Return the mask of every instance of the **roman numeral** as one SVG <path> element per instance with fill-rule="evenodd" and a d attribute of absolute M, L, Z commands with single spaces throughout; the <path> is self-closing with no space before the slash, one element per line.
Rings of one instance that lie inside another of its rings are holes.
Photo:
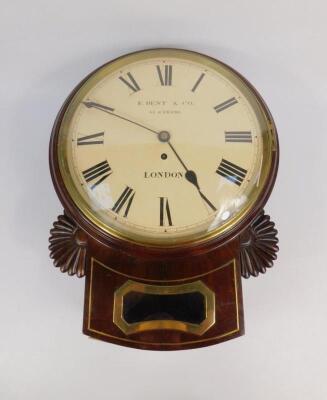
<path fill-rule="evenodd" d="M 172 220 L 169 205 L 168 198 L 164 197 L 160 197 L 160 226 L 166 226 L 167 224 L 170 226 L 172 226 Z"/>
<path fill-rule="evenodd" d="M 233 98 L 229 99 L 222 103 L 215 106 L 214 108 L 217 113 L 218 113 L 232 106 L 238 102 L 235 98 L 234 96 Z"/>
<path fill-rule="evenodd" d="M 251 143 L 252 141 L 252 135 L 250 131 L 226 131 L 225 134 L 225 141 L 228 142 L 247 142 Z"/>
<path fill-rule="evenodd" d="M 121 76 L 119 78 L 122 82 L 128 86 L 133 92 L 136 92 L 141 90 L 139 86 L 130 72 L 128 72 L 127 75 L 127 77 L 125 78 Z"/>
<path fill-rule="evenodd" d="M 195 91 L 204 77 L 205 75 L 205 73 L 202 73 L 199 77 L 197 81 L 195 83 L 192 89 L 191 90 L 192 92 L 196 92 Z"/>
<path fill-rule="evenodd" d="M 123 216 L 127 218 L 132 203 L 135 195 L 135 191 L 131 188 L 127 186 L 126 187 L 122 193 L 113 207 L 112 210 L 118 214 L 122 209 L 126 204 L 126 206 L 125 211 Z"/>
<path fill-rule="evenodd" d="M 172 65 L 165 65 L 164 68 L 164 73 L 162 73 L 161 68 L 158 64 L 157 66 L 156 66 L 160 81 L 161 85 L 164 86 L 171 86 L 172 84 Z"/>
<path fill-rule="evenodd" d="M 239 186 L 241 185 L 246 175 L 247 172 L 248 171 L 224 159 L 222 159 L 222 160 L 216 171 L 216 173 L 220 175 Z"/>
<path fill-rule="evenodd" d="M 104 142 L 104 138 L 103 140 L 104 134 L 104 132 L 99 132 L 101 133 L 97 133 L 90 135 L 85 136 L 77 139 L 77 145 L 86 145 L 103 144 Z M 100 138 L 97 140 L 92 140 L 92 139 Z"/>
<path fill-rule="evenodd" d="M 91 187 L 90 187 L 92 190 L 98 185 L 106 179 L 112 172 L 111 173 L 111 168 L 106 160 L 104 161 L 99 163 L 89 168 L 82 172 L 86 182 L 89 182 L 96 179 L 100 177 L 101 178 L 94 183 L 93 183 Z"/>

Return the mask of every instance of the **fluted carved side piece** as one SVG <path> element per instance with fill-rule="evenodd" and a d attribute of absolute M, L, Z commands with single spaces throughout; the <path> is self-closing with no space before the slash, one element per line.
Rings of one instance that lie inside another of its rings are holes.
<path fill-rule="evenodd" d="M 249 227 L 241 234 L 241 251 L 240 255 L 241 267 L 241 273 L 244 278 L 248 278 L 251 276 L 257 276 L 261 273 L 265 273 L 267 268 L 271 268 L 279 250 L 277 234 L 278 232 L 275 228 L 275 224 L 271 221 L 269 216 L 262 211 L 253 221 Z"/>
<path fill-rule="evenodd" d="M 53 260 L 54 266 L 59 268 L 61 272 L 66 272 L 70 275 L 76 275 L 81 278 L 85 275 L 86 265 L 87 238 L 84 232 L 78 227 L 74 221 L 65 214 L 59 216 L 56 222 L 54 222 L 53 227 L 50 231 L 49 243 L 50 256 Z"/>

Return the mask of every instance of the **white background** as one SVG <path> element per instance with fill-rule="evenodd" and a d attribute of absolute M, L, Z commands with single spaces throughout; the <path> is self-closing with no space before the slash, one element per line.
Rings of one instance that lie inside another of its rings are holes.
<path fill-rule="evenodd" d="M 318 400 L 327 398 L 326 347 L 327 336 L 326 189 L 327 26 L 326 21 L 327 8 L 324 1 L 282 0 L 150 1 L 76 1 L 1 0 L 0 15 L 1 125 L 1 185 L 0 372 L 0 396 L 1 400 L 22 399 L 118 399 L 185 399 L 189 400 L 234 399 L 303 399 Z M 48 230 L 62 209 L 53 188 L 48 170 L 48 144 L 53 121 L 63 101 L 74 86 L 94 68 L 121 54 L 145 48 L 163 46 L 184 48 L 206 53 L 227 63 L 239 71 L 253 83 L 269 105 L 279 131 L 281 154 L 280 170 L 275 188 L 266 208 L 279 228 L 280 250 L 278 262 L 266 275 L 243 282 L 246 336 L 216 346 L 183 352 L 149 352 L 125 348 L 90 339 L 81 333 L 83 306 L 84 281 L 66 276 L 54 268 L 48 256 Z"/>

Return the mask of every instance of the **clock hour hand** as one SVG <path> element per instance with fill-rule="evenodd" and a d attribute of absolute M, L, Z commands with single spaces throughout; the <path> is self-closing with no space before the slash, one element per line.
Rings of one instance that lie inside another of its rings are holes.
<path fill-rule="evenodd" d="M 159 140 L 163 142 L 167 142 L 170 147 L 184 168 L 186 172 L 185 174 L 185 178 L 196 187 L 201 197 L 209 206 L 213 211 L 217 211 L 215 207 L 207 198 L 202 192 L 197 181 L 197 177 L 194 171 L 189 170 L 181 158 L 178 154 L 173 146 L 170 141 L 170 134 L 165 131 L 156 131 L 144 125 L 134 121 L 115 113 L 113 108 L 91 101 L 86 101 L 82 103 L 89 108 L 95 108 L 99 110 L 126 121 L 143 128 L 151 132 L 156 134 Z"/>
<path fill-rule="evenodd" d="M 200 189 L 197 179 L 196 173 L 195 172 L 191 170 L 187 170 L 185 174 L 185 178 L 197 188 L 198 192 L 203 200 L 207 203 L 212 210 L 214 211 L 218 210 L 215 207 L 209 200 L 202 192 Z"/>
<path fill-rule="evenodd" d="M 103 111 L 113 116 L 121 119 L 126 121 L 143 128 L 157 135 L 160 133 L 144 125 L 129 119 L 118 114 L 113 111 L 116 111 L 112 108 L 95 102 L 89 101 L 84 101 L 83 104 L 88 108 L 95 108 L 101 111 Z"/>
<path fill-rule="evenodd" d="M 210 201 L 202 192 L 198 183 L 197 177 L 196 173 L 192 170 L 189 170 L 181 158 L 178 154 L 173 146 L 169 140 L 168 144 L 186 171 L 185 176 L 185 178 L 197 188 L 198 192 L 201 197 L 213 211 L 214 211 L 218 210 L 216 208 Z"/>

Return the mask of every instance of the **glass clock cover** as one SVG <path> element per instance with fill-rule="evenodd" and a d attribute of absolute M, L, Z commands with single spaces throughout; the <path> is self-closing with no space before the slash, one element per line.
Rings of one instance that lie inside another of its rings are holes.
<path fill-rule="evenodd" d="M 183 50 L 156 49 L 134 53 L 117 59 L 103 66 L 89 76 L 70 99 L 60 126 L 57 149 L 60 172 L 67 190 L 73 202 L 90 221 L 102 230 L 113 236 L 126 240 L 148 245 L 171 246 L 204 241 L 225 233 L 241 221 L 254 206 L 267 185 L 269 174 L 272 167 L 272 154 L 276 146 L 276 135 L 273 123 L 266 108 L 250 85 L 234 71 L 220 62 L 200 54 Z"/>

